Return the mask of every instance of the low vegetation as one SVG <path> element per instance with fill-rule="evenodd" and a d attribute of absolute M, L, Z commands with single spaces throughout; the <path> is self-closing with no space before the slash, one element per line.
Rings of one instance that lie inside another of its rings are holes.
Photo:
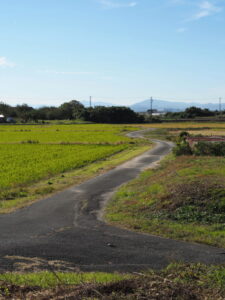
<path fill-rule="evenodd" d="M 223 247 L 225 247 L 225 162 L 225 158 L 221 157 L 202 157 L 182 156 L 175 159 L 172 155 L 166 160 L 165 160 L 157 170 L 149 170 L 144 172 L 135 180 L 123 186 L 116 194 L 113 199 L 109 204 L 106 211 L 106 218 L 112 224 L 122 226 L 131 229 L 171 238 L 198 242 Z"/>
<path fill-rule="evenodd" d="M 189 139 L 191 139 L 190 135 L 188 132 L 182 131 L 176 141 L 176 145 L 173 149 L 173 151 L 176 156 L 185 155 L 206 156 L 225 156 L 225 139 L 224 141 L 216 142 L 210 142 L 206 140 L 207 141 L 200 141 L 202 140 L 197 141 L 194 145 L 190 146 Z M 199 139 L 203 137 L 198 135 Z"/>
<path fill-rule="evenodd" d="M 0 282 L 3 282 L 19 286 L 24 286 L 29 285 L 30 287 L 51 288 L 56 287 L 60 285 L 71 285 L 87 283 L 105 283 L 118 281 L 131 278 L 130 275 L 115 273 L 101 273 L 103 272 L 95 273 L 85 273 L 79 272 L 81 273 L 65 272 L 57 272 L 41 271 L 43 272 L 23 273 L 8 273 L 0 274 Z"/>
<path fill-rule="evenodd" d="M 82 273 L 78 274 L 70 273 L 55 273 L 19 274 L 4 274 L 0 276 L 0 299 L 25 299 L 29 300 L 60 299 L 98 299 L 119 300 L 128 299 L 165 300 L 171 299 L 172 300 L 206 300 L 204 299 L 213 300 L 223 300 L 225 291 L 225 266 L 207 266 L 199 264 L 171 264 L 165 270 L 159 271 L 150 271 L 142 273 L 126 275 L 122 274 L 88 273 Z"/>

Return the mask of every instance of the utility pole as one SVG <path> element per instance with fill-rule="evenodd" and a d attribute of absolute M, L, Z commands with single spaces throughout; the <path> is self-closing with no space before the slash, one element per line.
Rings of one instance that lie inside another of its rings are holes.
<path fill-rule="evenodd" d="M 222 98 L 220 96 L 219 101 L 219 110 L 221 116 L 222 108 Z"/>
<path fill-rule="evenodd" d="M 92 106 L 92 96 L 90 96 L 90 109 Z"/>
<path fill-rule="evenodd" d="M 153 106 L 153 99 L 154 98 L 150 97 L 150 112 L 151 118 L 152 120 Z"/>

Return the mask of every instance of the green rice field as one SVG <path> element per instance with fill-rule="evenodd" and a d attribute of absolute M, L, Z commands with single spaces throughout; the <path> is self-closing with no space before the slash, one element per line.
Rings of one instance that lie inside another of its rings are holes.
<path fill-rule="evenodd" d="M 57 190 L 57 186 L 51 182 L 52 178 L 57 175 L 64 177 L 64 173 L 76 170 L 81 170 L 85 167 L 90 166 L 94 163 L 101 162 L 125 151 L 130 151 L 130 149 L 138 148 L 140 141 L 129 138 L 125 134 L 130 131 L 138 130 L 138 127 L 123 125 L 103 125 L 99 124 L 71 125 L 51 125 L 0 125 L 0 164 L 1 168 L 0 177 L 0 207 L 11 206 L 4 200 L 15 200 L 15 198 L 27 197 L 27 194 L 32 194 L 32 191 L 27 193 L 27 188 L 44 180 L 47 180 L 47 188 L 41 187 L 41 195 L 45 191 L 49 192 Z M 64 185 L 67 179 L 64 179 Z"/>
<path fill-rule="evenodd" d="M 0 188 L 5 189 L 18 186 L 37 181 L 46 176 L 51 176 L 61 172 L 65 172 L 72 169 L 79 168 L 95 161 L 109 156 L 125 149 L 128 145 L 117 145 L 119 146 L 111 145 L 61 145 L 31 144 L 22 144 L 16 145 L 14 144 L 10 145 L 0 145 L 0 163 L 1 167 L 0 180 Z"/>
<path fill-rule="evenodd" d="M 128 143 L 132 140 L 122 134 L 127 131 L 131 131 L 137 129 L 133 127 L 114 125 L 101 125 L 97 124 L 98 125 L 32 125 L 28 125 L 0 126 L 0 144 L 25 143 L 30 143 L 61 144 L 65 143 L 76 144 L 117 144 Z"/>

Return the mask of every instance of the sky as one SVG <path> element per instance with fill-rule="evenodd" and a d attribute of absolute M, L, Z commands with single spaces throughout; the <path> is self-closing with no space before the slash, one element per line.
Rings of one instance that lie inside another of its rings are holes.
<path fill-rule="evenodd" d="M 49 105 L 57 105 L 73 99 L 80 100 L 88 100 L 89 96 L 93 96 L 93 101 L 99 101 L 123 105 L 129 105 L 149 98 L 173 101 L 217 103 L 219 97 L 225 98 L 225 0 L 69 0 L 0 0 L 0 101 L 13 105 L 24 103 L 34 106 Z"/>

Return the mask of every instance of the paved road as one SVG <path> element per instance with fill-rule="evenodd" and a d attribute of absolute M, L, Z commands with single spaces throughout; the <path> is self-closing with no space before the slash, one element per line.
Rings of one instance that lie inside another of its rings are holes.
<path fill-rule="evenodd" d="M 46 261 L 59 260 L 67 262 L 85 271 L 133 271 L 148 268 L 158 269 L 164 267 L 171 261 L 199 262 L 208 263 L 225 263 L 225 250 L 207 246 L 177 241 L 144 234 L 140 234 L 107 225 L 101 219 L 101 209 L 105 202 L 120 185 L 136 177 L 144 169 L 151 167 L 169 152 L 172 146 L 169 142 L 156 141 L 156 147 L 140 156 L 116 168 L 105 174 L 90 180 L 78 186 L 72 187 L 53 196 L 11 214 L 0 216 L 0 271 L 13 270 L 17 260 L 16 256 L 31 258 L 37 257 Z M 141 137 L 142 132 L 132 134 L 133 137 Z"/>

